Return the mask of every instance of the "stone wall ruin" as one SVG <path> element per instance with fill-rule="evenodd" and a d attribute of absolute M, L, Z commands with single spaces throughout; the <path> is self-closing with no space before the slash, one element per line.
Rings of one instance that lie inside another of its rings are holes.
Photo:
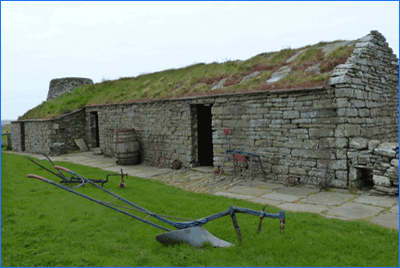
<path fill-rule="evenodd" d="M 91 79 L 87 78 L 69 77 L 65 77 L 67 78 L 62 78 L 52 79 L 50 82 L 48 95 L 46 100 L 48 101 L 57 98 L 61 95 L 68 92 L 72 92 L 75 88 L 94 83 Z"/>

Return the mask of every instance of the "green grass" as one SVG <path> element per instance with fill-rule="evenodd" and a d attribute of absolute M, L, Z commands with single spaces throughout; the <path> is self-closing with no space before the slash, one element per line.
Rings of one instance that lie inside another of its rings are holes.
<path fill-rule="evenodd" d="M 186 266 L 398 266 L 399 234 L 397 230 L 392 230 L 360 221 L 351 222 L 324 218 L 316 214 L 287 212 L 286 235 L 279 235 L 279 221 L 275 219 L 264 219 L 261 234 L 256 234 L 259 221 L 258 217 L 241 214 L 237 215 L 238 222 L 242 232 L 243 241 L 239 244 L 230 216 L 206 224 L 207 230 L 218 237 L 235 244 L 233 248 L 214 248 L 206 247 L 198 249 L 185 244 L 174 248 L 164 246 L 156 241 L 155 236 L 163 231 L 100 205 L 38 180 L 25 177 L 30 172 L 58 182 L 58 178 L 43 170 L 21 156 L 2 153 L 1 186 L 1 226 L 2 230 L 1 249 L 1 266 Z M 112 177 L 106 188 L 154 212 L 179 217 L 196 219 L 228 209 L 230 205 L 261 210 L 262 205 L 244 201 L 184 191 L 155 181 L 131 177 L 125 180 L 128 188 L 120 190 L 117 186 L 119 182 L 118 177 Z M 89 178 L 104 178 L 109 172 L 74 164 L 59 162 L 55 163 L 67 167 Z M 107 201 L 113 200 L 108 195 L 92 186 L 79 187 L 78 192 Z M 267 206 L 266 211 L 270 213 L 279 213 L 279 208 Z M 44 165 L 49 166 L 47 161 L 39 161 Z"/>
<path fill-rule="evenodd" d="M 198 63 L 179 69 L 171 69 L 153 73 L 140 75 L 136 77 L 127 77 L 116 80 L 103 80 L 102 82 L 77 88 L 73 92 L 65 94 L 54 100 L 44 102 L 24 114 L 20 119 L 46 119 L 53 118 L 89 105 L 124 103 L 170 98 L 175 98 L 199 95 L 206 95 L 228 93 L 251 92 L 281 88 L 287 84 L 279 84 L 266 86 L 265 83 L 272 73 L 284 65 L 286 60 L 302 48 L 296 49 L 286 48 L 276 52 L 262 53 L 245 61 L 233 60 L 228 60 L 222 63 L 212 63 L 208 64 Z M 301 80 L 293 82 L 285 88 L 300 87 L 309 87 L 322 86 L 329 76 L 324 76 L 316 82 L 306 80 L 311 76 L 303 71 L 308 67 L 322 61 L 323 72 L 328 72 L 338 64 L 342 63 L 352 52 L 354 47 L 341 49 L 337 51 L 329 53 L 329 57 L 324 58 L 324 54 L 321 50 L 321 44 L 328 45 L 329 41 L 305 47 L 306 51 L 301 54 L 294 62 L 289 63 L 294 71 L 301 71 Z M 243 77 L 256 71 L 262 71 L 261 75 L 257 78 L 241 83 Z M 213 91 L 209 90 L 223 78 L 227 79 L 222 88 Z"/>
<path fill-rule="evenodd" d="M 1 141 L 8 141 L 7 136 L 8 135 L 1 135 Z"/>

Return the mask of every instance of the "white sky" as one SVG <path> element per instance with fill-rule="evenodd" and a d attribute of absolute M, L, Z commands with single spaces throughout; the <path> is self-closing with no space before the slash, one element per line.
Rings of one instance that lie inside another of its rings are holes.
<path fill-rule="evenodd" d="M 278 51 L 285 47 L 297 48 L 322 41 L 345 40 L 354 40 L 369 34 L 370 30 L 377 30 L 383 34 L 396 55 L 399 55 L 399 2 L 312 2 L 97 2 L 7 2 L 1 1 L 1 119 L 16 119 L 30 109 L 46 100 L 51 79 L 65 77 L 82 77 L 91 78 L 95 83 L 100 82 L 102 78 L 113 79 L 135 76 L 145 72 L 153 72 L 173 68 L 178 68 L 197 63 L 240 59 L 244 60 L 263 52 Z"/>

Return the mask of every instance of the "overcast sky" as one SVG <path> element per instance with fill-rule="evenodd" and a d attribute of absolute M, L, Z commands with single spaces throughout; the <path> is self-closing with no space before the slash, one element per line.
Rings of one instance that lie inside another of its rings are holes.
<path fill-rule="evenodd" d="M 297 48 L 322 41 L 345 40 L 355 40 L 368 34 L 372 30 L 377 30 L 383 34 L 396 55 L 399 55 L 399 2 L 204 2 L 5 2 L 1 1 L 1 119 L 16 119 L 30 109 L 46 100 L 51 79 L 65 77 L 82 77 L 91 78 L 95 83 L 100 82 L 102 78 L 111 79 L 136 76 L 142 73 L 153 72 L 173 68 L 179 68 L 201 62 L 208 63 L 239 59 L 244 60 L 263 52 L 278 51 L 285 47 Z"/>

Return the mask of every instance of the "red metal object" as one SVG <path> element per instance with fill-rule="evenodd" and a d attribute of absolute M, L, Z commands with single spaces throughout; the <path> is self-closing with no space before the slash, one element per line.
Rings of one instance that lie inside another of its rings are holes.
<path fill-rule="evenodd" d="M 44 181 L 45 181 L 45 178 L 41 177 L 37 175 L 32 174 L 28 174 L 27 177 L 29 178 L 33 178 L 38 179 Z"/>
<path fill-rule="evenodd" d="M 222 175 L 224 172 L 224 170 L 220 168 L 218 168 L 215 172 L 216 175 Z"/>
<path fill-rule="evenodd" d="M 230 132 L 229 128 L 225 127 L 227 128 L 223 128 L 225 129 L 223 130 L 225 135 L 228 135 Z"/>
<path fill-rule="evenodd" d="M 64 167 L 58 166 L 54 166 L 54 168 L 58 170 L 62 170 L 68 172 L 69 172 L 69 169 L 68 169 Z"/>
<path fill-rule="evenodd" d="M 236 154 L 234 155 L 236 159 L 238 162 L 247 163 L 245 156 Z"/>

